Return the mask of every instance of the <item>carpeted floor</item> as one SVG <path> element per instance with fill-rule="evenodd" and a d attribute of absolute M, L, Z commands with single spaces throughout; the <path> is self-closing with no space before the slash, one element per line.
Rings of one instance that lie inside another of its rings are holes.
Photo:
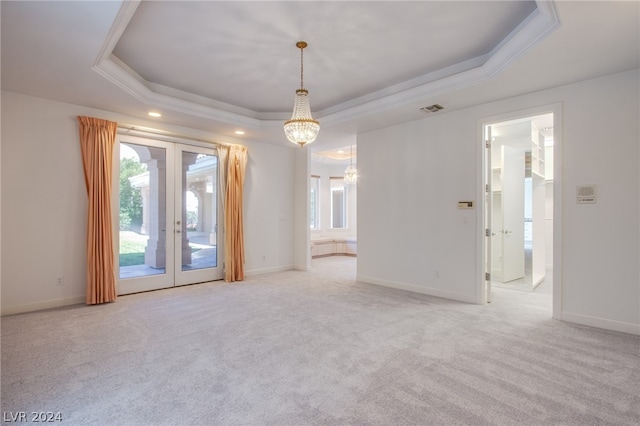
<path fill-rule="evenodd" d="M 90 307 L 82 305 L 2 318 L 1 408 L 5 415 L 23 411 L 61 413 L 63 425 L 638 425 L 640 421 L 640 337 L 552 321 L 550 292 L 524 292 L 495 289 L 492 304 L 485 306 L 459 303 L 355 282 L 355 258 L 337 257 L 314 260 L 311 272 L 290 271 L 253 277 L 236 284 L 217 282 L 122 297 L 115 303 Z"/>

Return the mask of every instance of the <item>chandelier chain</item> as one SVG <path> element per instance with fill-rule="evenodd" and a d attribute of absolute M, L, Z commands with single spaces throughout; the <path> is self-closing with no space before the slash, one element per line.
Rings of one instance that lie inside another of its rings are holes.
<path fill-rule="evenodd" d="M 301 52 L 301 89 L 304 89 L 303 78 L 303 69 L 304 65 L 303 58 L 303 54 L 304 48 L 302 47 L 300 48 Z"/>

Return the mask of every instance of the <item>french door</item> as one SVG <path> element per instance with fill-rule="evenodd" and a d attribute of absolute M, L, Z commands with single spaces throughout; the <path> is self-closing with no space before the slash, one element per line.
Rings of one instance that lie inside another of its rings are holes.
<path fill-rule="evenodd" d="M 118 255 L 116 259 L 118 274 L 118 294 L 125 294 L 222 279 L 222 240 L 218 232 L 218 219 L 222 217 L 219 200 L 218 181 L 218 158 L 215 149 L 204 146 L 195 146 L 123 135 L 119 135 L 119 179 L 117 191 L 119 201 L 118 224 Z"/>

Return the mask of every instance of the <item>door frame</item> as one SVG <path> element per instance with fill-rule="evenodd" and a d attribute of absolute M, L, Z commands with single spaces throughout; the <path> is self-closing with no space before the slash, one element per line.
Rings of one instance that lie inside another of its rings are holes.
<path fill-rule="evenodd" d="M 485 133 L 485 127 L 501 122 L 550 113 L 553 113 L 554 126 L 553 130 L 554 140 L 553 157 L 554 155 L 553 206 L 553 267 L 552 318 L 562 320 L 562 276 L 563 266 L 562 259 L 563 201 L 562 149 L 563 103 L 551 104 L 484 117 L 477 120 L 477 156 L 478 160 L 477 175 L 477 199 L 481 201 L 481 208 L 479 208 L 478 231 L 476 245 L 478 255 L 476 261 L 477 276 L 476 289 L 476 301 L 480 304 L 489 303 L 490 287 L 485 279 L 486 265 L 489 253 L 486 232 L 487 217 L 490 217 L 490 211 L 487 213 L 486 189 L 489 184 L 490 166 L 490 148 L 486 148 Z"/>
<path fill-rule="evenodd" d="M 119 192 L 120 143 L 129 141 L 135 144 L 136 140 L 140 143 L 147 142 L 150 146 L 156 145 L 172 151 L 173 156 L 172 161 L 167 158 L 166 164 L 167 176 L 172 176 L 171 181 L 167 180 L 167 186 L 166 190 L 172 194 L 172 198 L 176 198 L 175 178 L 176 164 L 179 160 L 177 153 L 184 147 L 203 148 L 211 150 L 218 156 L 217 145 L 193 139 L 176 137 L 169 135 L 165 135 L 124 127 L 118 127 L 112 165 L 113 170 L 112 177 L 112 216 L 115 220 L 112 227 L 112 232 L 114 244 L 114 272 L 117 285 L 117 294 L 122 295 L 166 288 L 172 288 L 188 284 L 177 282 L 178 273 L 175 259 L 166 261 L 165 274 L 168 278 L 159 285 L 150 283 L 141 283 L 133 290 L 121 294 L 119 272 L 119 204 L 118 200 Z M 223 237 L 224 228 L 219 221 L 223 218 L 220 199 L 220 193 L 218 189 L 218 227 L 219 231 L 217 249 L 218 267 L 221 272 L 221 280 L 224 275 L 223 255 L 224 257 Z M 167 231 L 169 226 L 175 226 L 174 216 L 177 202 L 169 205 L 169 197 L 167 197 L 166 209 L 167 213 Z M 169 238 L 167 242 L 167 247 L 171 246 L 171 251 L 175 253 L 175 247 L 174 240 Z M 151 277 L 156 277 L 156 282 L 160 274 Z M 219 178 L 219 166 L 218 168 L 218 180 Z"/>

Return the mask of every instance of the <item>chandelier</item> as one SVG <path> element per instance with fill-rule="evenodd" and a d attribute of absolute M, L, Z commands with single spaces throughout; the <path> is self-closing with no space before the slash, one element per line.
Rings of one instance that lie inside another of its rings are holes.
<path fill-rule="evenodd" d="M 284 123 L 284 130 L 288 140 L 299 145 L 302 147 L 314 141 L 318 135 L 320 127 L 318 122 L 312 118 L 308 96 L 308 91 L 304 89 L 303 80 L 303 49 L 307 47 L 307 43 L 303 41 L 296 42 L 296 47 L 300 49 L 301 55 L 301 71 L 300 75 L 301 79 L 300 89 L 296 90 L 296 95 L 294 103 L 292 118 Z"/>
<path fill-rule="evenodd" d="M 352 146 L 350 146 L 350 163 L 345 170 L 344 175 L 344 183 L 347 184 L 356 184 L 357 182 L 358 174 L 357 168 L 353 166 L 353 161 Z"/>

